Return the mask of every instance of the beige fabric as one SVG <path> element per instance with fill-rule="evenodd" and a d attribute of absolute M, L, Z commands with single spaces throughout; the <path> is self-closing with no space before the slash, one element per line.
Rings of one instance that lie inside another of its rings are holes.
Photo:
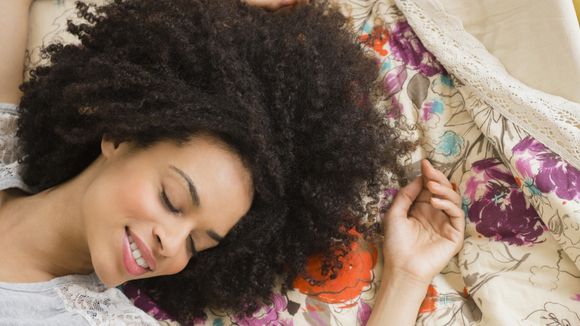
<path fill-rule="evenodd" d="M 409 23 L 425 46 L 450 73 L 456 77 L 460 88 L 464 88 L 465 92 L 473 94 L 491 106 L 499 113 L 533 136 L 567 161 L 576 166 L 580 166 L 580 104 L 529 87 L 509 74 L 499 60 L 489 53 L 482 44 L 464 29 L 459 22 L 448 14 L 437 0 L 394 0 L 406 17 Z"/>
<path fill-rule="evenodd" d="M 469 223 L 466 231 L 469 236 L 463 250 L 435 280 L 423 307 L 424 311 L 418 321 L 418 325 L 536 325 L 554 316 L 574 324 L 580 324 L 577 312 L 580 304 L 574 295 L 580 295 L 580 274 L 575 262 L 580 263 L 580 251 L 574 251 L 580 242 L 578 235 L 578 224 L 574 219 L 580 202 L 561 203 L 552 195 L 531 197 L 524 186 L 521 191 L 527 195 L 526 199 L 541 211 L 541 217 L 565 216 L 571 218 L 559 224 L 552 219 L 546 219 L 547 229 L 534 243 L 524 246 L 511 246 L 479 234 L 474 223 Z M 518 126 L 482 101 L 474 90 L 494 91 L 494 89 L 476 88 L 469 84 L 459 85 L 459 80 L 481 82 L 476 77 L 465 75 L 474 61 L 457 60 L 454 64 L 442 61 L 450 71 L 464 93 L 460 93 L 447 79 L 437 75 L 426 79 L 408 67 L 404 72 L 408 75 L 403 90 L 396 95 L 411 123 L 421 119 L 418 112 L 425 113 L 427 105 L 440 101 L 445 110 L 421 121 L 425 140 L 425 155 L 436 160 L 466 198 L 470 182 L 481 176 L 471 167 L 473 163 L 496 157 L 497 144 L 503 144 L 502 148 L 510 148 L 527 134 L 519 131 Z M 315 317 L 324 316 L 329 325 L 356 325 L 364 309 L 323 304 L 296 291 L 284 298 L 302 307 L 295 315 L 289 316 L 286 310 L 280 314 L 280 320 L 287 318 L 296 325 L 317 324 Z M 64 29 L 65 17 L 71 16 L 73 0 L 59 1 L 39 0 L 33 7 L 31 46 L 31 63 L 38 62 L 36 46 L 55 37 L 56 31 Z M 368 17 L 381 16 L 387 25 L 394 25 L 403 17 L 391 0 L 344 0 L 339 2 L 349 5 L 353 25 L 358 29 L 375 20 Z M 378 279 L 373 279 L 373 283 L 361 293 L 358 307 L 366 307 L 373 302 Z M 500 58 L 501 62 L 485 56 L 482 67 L 492 67 L 501 72 L 506 59 Z M 538 76 L 547 79 L 555 86 L 568 83 L 555 72 L 545 73 Z M 447 153 L 446 135 L 453 135 L 459 153 Z M 233 320 L 223 314 L 209 317 L 206 324 L 216 321 Z M 384 74 L 395 72 L 401 63 L 394 60 Z M 508 172 L 513 162 L 496 167 L 492 171 Z M 463 144 L 474 144 L 481 142 L 469 156 Z M 484 121 L 474 121 L 473 116 L 479 116 L 481 111 L 491 118 Z M 423 1 L 398 0 L 397 4 L 412 4 Z M 449 53 L 433 51 L 437 57 L 445 59 Z M 428 35 L 422 33 L 416 32 L 427 46 Z M 514 99 L 506 97 L 500 107 L 511 108 L 506 103 Z M 502 130 L 508 130 L 506 138 L 497 136 Z M 381 264 L 377 263 L 374 276 L 379 275 Z M 435 38 L 430 45 L 437 46 L 442 40 Z M 565 67 L 565 71 L 575 71 L 573 65 Z M 436 310 L 429 310 L 429 303 L 435 303 Z M 574 46 L 562 39 L 563 47 Z M 413 26 L 413 15 L 405 16 Z M 415 104 L 419 93 L 426 95 Z M 511 84 L 490 83 L 495 87 Z M 478 192 L 488 184 L 481 182 Z M 430 18 L 422 12 L 417 17 Z M 470 21 L 477 21 L 476 16 L 469 16 Z M 509 185 L 512 192 L 516 192 L 514 185 Z M 550 65 L 543 65 L 546 70 L 552 69 Z M 547 102 L 554 103 L 555 99 L 550 97 Z M 509 58 L 509 47 L 504 54 Z M 568 65 L 563 59 L 559 65 Z M 471 5 L 476 0 L 466 0 Z M 476 11 L 475 6 L 466 11 Z M 482 129 L 487 132 L 479 137 Z M 551 207 L 544 210 L 542 204 Z M 487 46 L 495 44 L 488 40 Z M 513 73 L 509 64 L 507 70 Z M 425 90 L 419 84 L 428 86 Z"/>
<path fill-rule="evenodd" d="M 40 57 L 40 49 L 42 45 L 47 45 L 55 41 L 61 41 L 70 43 L 76 41 L 74 37 L 65 32 L 67 19 L 76 19 L 74 0 L 35 0 L 32 4 L 29 22 L 29 32 L 25 66 L 27 67 L 27 71 L 32 67 L 36 66 L 43 61 Z M 101 4 L 108 2 L 105 0 L 90 0 L 84 2 L 89 2 Z M 25 73 L 25 80 L 28 80 L 28 73 Z"/>
<path fill-rule="evenodd" d="M 461 0 L 439 0 L 444 9 L 451 15 L 461 21 L 465 29 L 474 36 L 496 57 L 500 60 L 510 74 L 529 86 L 553 95 L 561 96 L 569 100 L 580 103 L 580 29 L 572 2 L 568 0 Z"/>
<path fill-rule="evenodd" d="M 509 0 L 439 0 L 443 8 L 462 23 L 465 29 L 480 41 L 495 56 L 499 59 L 509 73 L 530 87 L 580 103 L 580 28 L 576 19 L 573 5 L 570 0 Z M 30 59 L 33 64 L 38 62 L 38 46 L 44 42 L 49 42 L 59 31 L 64 29 L 67 17 L 71 16 L 75 2 L 71 0 L 36 0 L 33 4 L 31 14 L 28 48 L 32 50 Z M 69 34 L 60 35 L 65 40 L 72 40 Z M 106 0 L 92 0 L 97 3 L 104 3 Z"/>

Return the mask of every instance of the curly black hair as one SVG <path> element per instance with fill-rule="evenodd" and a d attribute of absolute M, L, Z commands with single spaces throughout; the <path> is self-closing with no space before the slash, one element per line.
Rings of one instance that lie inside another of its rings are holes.
<path fill-rule="evenodd" d="M 23 181 L 38 191 L 60 184 L 82 172 L 100 153 L 100 142 L 104 137 L 117 142 L 132 141 L 143 147 L 162 141 L 184 142 L 201 133 L 208 133 L 219 138 L 241 157 L 252 173 L 255 194 L 251 209 L 217 247 L 200 253 L 177 275 L 132 281 L 183 323 L 202 315 L 205 308 L 226 309 L 248 314 L 269 300 L 278 277 L 289 289 L 297 275 L 308 277 L 304 268 L 307 257 L 318 254 L 324 257 L 324 272 L 332 277 L 340 267 L 340 254 L 345 254 L 354 238 L 348 231 L 354 228 L 366 233 L 362 219 L 370 214 L 368 200 L 378 201 L 383 183 L 402 177 L 403 171 L 396 158 L 410 151 L 412 145 L 401 139 L 399 130 L 388 124 L 374 108 L 377 72 L 374 61 L 364 56 L 346 26 L 344 16 L 325 3 L 272 12 L 250 7 L 236 0 L 116 0 L 103 7 L 77 2 L 77 14 L 83 23 L 68 22 L 67 30 L 80 40 L 79 44 L 51 44 L 41 51 L 50 62 L 32 69 L 29 80 L 23 84 L 18 131 L 23 151 Z"/>

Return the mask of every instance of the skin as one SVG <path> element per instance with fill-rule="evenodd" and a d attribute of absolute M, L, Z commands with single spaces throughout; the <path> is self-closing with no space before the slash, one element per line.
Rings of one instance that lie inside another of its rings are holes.
<path fill-rule="evenodd" d="M 212 137 L 200 136 L 181 147 L 166 142 L 143 151 L 135 151 L 131 143 L 123 143 L 118 146 L 103 139 L 101 156 L 86 170 L 73 180 L 37 195 L 27 197 L 15 191 L 0 191 L 0 261 L 10 261 L 10 265 L 0 267 L 0 281 L 25 282 L 48 280 L 59 275 L 96 273 L 109 287 L 133 278 L 123 270 L 120 254 L 120 243 L 126 226 L 144 238 L 158 260 L 157 270 L 141 276 L 148 277 L 174 273 L 183 268 L 189 259 L 188 234 L 193 235 L 196 249 L 203 250 L 218 244 L 206 234 L 209 229 L 224 236 L 249 208 L 252 198 L 251 176 L 237 156 Z M 385 240 L 383 244 L 384 265 L 382 279 L 373 311 L 367 325 L 414 325 L 420 305 L 433 278 L 461 248 L 464 236 L 465 220 L 460 198 L 444 175 L 424 159 L 421 168 L 423 175 L 401 189 L 383 219 Z M 0 1 L 0 42 L 13 46 L 0 48 L 0 102 L 18 103 L 21 95 L 18 86 L 22 81 L 22 74 L 28 13 L 32 0 Z M 188 202 L 186 187 L 168 166 L 178 166 L 199 186 L 200 208 Z M 308 1 L 294 0 L 245 0 L 248 4 L 274 10 Z M 162 206 L 159 194 L 160 186 L 167 184 L 172 202 L 184 212 L 177 216 Z"/>
<path fill-rule="evenodd" d="M 421 162 L 422 175 L 401 189 L 394 200 L 392 206 L 383 218 L 385 240 L 383 244 L 384 265 L 382 279 L 373 311 L 367 325 L 371 326 L 386 325 L 414 325 L 422 301 L 425 296 L 429 283 L 447 264 L 450 259 L 462 248 L 465 224 L 465 215 L 461 208 L 461 198 L 452 188 L 451 184 L 443 174 L 434 168 L 426 159 Z"/>
<path fill-rule="evenodd" d="M 0 2 L 0 40 L 6 44 L 11 44 L 11 46 L 0 47 L 0 80 L 0 102 L 13 103 L 18 103 L 22 94 L 18 88 L 23 80 L 24 55 L 27 41 L 27 30 L 30 6 L 33 0 L 16 0 L 8 1 L 4 0 Z"/>
<path fill-rule="evenodd" d="M 73 180 L 32 196 L 15 196 L 7 198 L 0 208 L 0 229 L 6 236 L 1 239 L 0 260 L 14 262 L 9 266 L 0 266 L 0 281 L 17 282 L 31 282 L 48 280 L 58 276 L 73 274 L 86 274 L 94 271 L 105 285 L 112 287 L 133 279 L 175 274 L 184 268 L 193 253 L 214 247 L 219 244 L 208 232 L 224 237 L 249 209 L 253 198 L 253 191 L 250 173 L 237 156 L 218 140 L 201 134 L 182 146 L 167 142 L 161 142 L 143 150 L 137 149 L 130 143 L 115 144 L 105 140 L 101 143 L 102 153 L 96 161 Z M 147 244 L 156 260 L 155 270 L 136 276 L 130 275 L 123 261 L 123 244 L 127 228 Z M 194 204 L 186 181 L 177 168 L 194 183 L 200 205 Z M 161 194 L 164 189 L 170 205 L 167 205 Z"/>
<path fill-rule="evenodd" d="M 292 6 L 298 4 L 306 4 L 310 0 L 242 0 L 252 6 L 260 7 L 265 8 L 269 10 L 276 10 L 280 9 L 284 7 Z"/>

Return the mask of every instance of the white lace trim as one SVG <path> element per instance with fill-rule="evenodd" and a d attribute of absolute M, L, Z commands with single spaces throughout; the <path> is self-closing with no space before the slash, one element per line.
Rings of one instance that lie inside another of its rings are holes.
<path fill-rule="evenodd" d="M 107 288 L 103 285 L 99 283 L 81 285 L 72 283 L 68 283 L 57 287 L 56 291 L 63 301 L 66 310 L 79 314 L 91 325 L 97 326 L 104 325 L 125 325 L 144 326 L 153 325 L 158 326 L 160 323 L 140 309 L 134 306 L 131 302 L 121 291 L 116 288 Z"/>
<path fill-rule="evenodd" d="M 405 15 L 408 22 L 426 47 L 462 84 L 455 85 L 459 88 L 465 87 L 517 125 L 576 167 L 580 167 L 580 104 L 530 88 L 508 74 L 500 62 L 487 51 L 483 45 L 464 29 L 462 24 L 446 13 L 441 5 L 435 0 L 395 0 L 398 7 Z"/>
<path fill-rule="evenodd" d="M 15 105 L 0 103 L 0 190 L 16 187 L 29 192 L 31 190 L 24 183 L 21 178 L 19 173 L 20 167 L 18 160 L 20 156 L 20 152 L 17 145 L 18 141 L 16 135 L 18 114 L 17 114 Z"/>
<path fill-rule="evenodd" d="M 137 326 L 150 325 L 160 325 L 155 319 L 133 305 L 131 301 L 119 290 L 115 288 L 107 289 L 94 275 L 91 282 L 75 283 L 67 283 L 57 286 L 55 290 L 61 298 L 66 309 L 84 317 L 90 325 L 133 325 Z M 28 191 L 29 189 L 19 176 L 19 166 L 18 159 L 21 154 L 18 148 L 18 140 L 16 136 L 18 113 L 14 104 L 0 103 L 0 190 L 15 187 Z"/>

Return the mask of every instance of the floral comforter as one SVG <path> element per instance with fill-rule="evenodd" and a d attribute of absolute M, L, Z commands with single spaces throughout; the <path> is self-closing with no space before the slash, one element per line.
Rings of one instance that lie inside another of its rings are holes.
<path fill-rule="evenodd" d="M 427 50 L 397 5 L 389 0 L 369 1 L 352 0 L 338 2 L 357 36 L 357 41 L 374 57 L 381 70 L 380 77 L 388 97 L 380 106 L 387 119 L 395 119 L 410 126 L 413 133 L 410 137 L 420 140 L 422 147 L 407 161 L 416 162 L 425 156 L 447 175 L 463 198 L 463 205 L 467 218 L 466 238 L 463 249 L 433 281 L 422 304 L 417 321 L 417 325 L 580 325 L 580 173 L 578 169 L 498 111 L 475 93 L 462 89 L 462 81 L 452 74 Z M 271 306 L 264 307 L 250 318 L 241 318 L 228 314 L 211 313 L 208 319 L 198 322 L 213 325 L 364 325 L 369 318 L 380 279 L 380 246 L 361 243 L 355 245 L 351 254 L 345 258 L 345 267 L 340 276 L 321 287 L 314 287 L 300 279 L 295 282 L 296 289 L 285 295 L 276 295 Z M 385 195 L 392 195 L 397 191 L 387 189 Z M 309 267 L 315 270 L 317 263 L 314 259 Z M 416 173 L 412 162 L 409 174 Z"/>
<path fill-rule="evenodd" d="M 435 44 L 439 39 L 419 39 L 407 18 L 414 1 L 396 0 L 336 0 L 357 36 L 356 40 L 376 61 L 380 68 L 380 76 L 387 98 L 379 106 L 386 119 L 396 120 L 411 127 L 409 137 L 421 141 L 421 148 L 407 159 L 410 174 L 416 173 L 416 162 L 425 157 L 446 174 L 463 198 L 463 208 L 467 217 L 466 237 L 463 249 L 433 281 L 422 304 L 417 321 L 417 325 L 580 325 L 580 173 L 577 167 L 562 158 L 510 115 L 498 109 L 503 99 L 491 101 L 469 84 L 469 79 L 453 73 L 450 65 L 444 66 L 423 44 Z M 353 245 L 352 253 L 343 259 L 345 268 L 338 277 L 317 288 L 300 279 L 296 280 L 294 290 L 286 294 L 275 294 L 272 305 L 264 307 L 247 319 L 230 314 L 208 311 L 208 317 L 195 323 L 210 325 L 364 325 L 370 316 L 381 275 L 380 246 L 361 242 Z M 169 318 L 135 288 L 126 288 L 126 293 L 141 307 L 159 319 Z M 570 117 L 573 133 L 571 140 L 579 140 L 578 115 Z M 312 258 L 308 268 L 316 274 L 319 262 Z M 384 196 L 393 196 L 397 189 L 388 185 Z"/>

